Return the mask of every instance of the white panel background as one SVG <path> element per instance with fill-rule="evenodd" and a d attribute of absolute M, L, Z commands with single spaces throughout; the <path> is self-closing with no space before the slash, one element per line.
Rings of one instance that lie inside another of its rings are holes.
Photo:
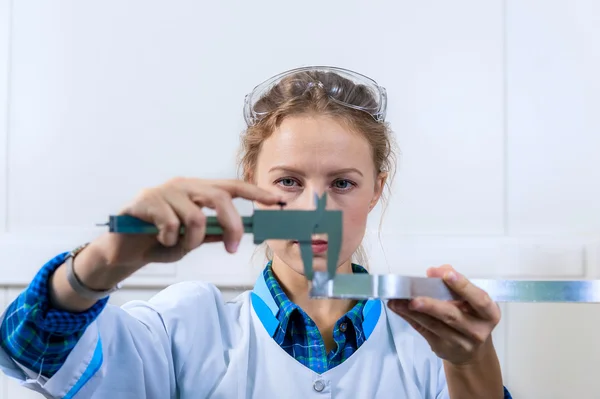
<path fill-rule="evenodd" d="M 5 376 L 3 374 L 0 378 L 0 392 L 1 398 L 9 398 L 7 395 L 7 385 L 10 380 Z M 1 306 L 3 310 L 8 304 L 7 291 L 6 289 L 2 289 L 1 291 L 0 289 L 0 306 Z M 41 395 L 37 395 L 38 397 Z"/>
<path fill-rule="evenodd" d="M 600 230 L 600 166 L 600 77 L 600 3 L 594 0 L 556 1 L 527 0 L 523 1 L 510 0 L 506 8 L 506 42 L 507 182 L 507 232 L 511 235 L 552 235 L 559 238 L 577 237 L 587 242 L 581 255 L 585 262 L 581 275 L 590 278 L 599 278 L 600 264 L 598 237 Z M 508 325 L 505 377 L 514 391 L 528 398 L 597 398 L 597 371 L 600 361 L 600 344 L 596 336 L 600 323 L 600 307 L 593 305 L 510 304 L 504 322 Z M 542 275 L 555 276 L 558 271 L 541 263 L 535 266 Z"/>
<path fill-rule="evenodd" d="M 92 225 L 101 222 L 140 189 L 177 175 L 234 177 L 238 133 L 243 129 L 241 110 L 244 95 L 259 81 L 282 70 L 306 64 L 336 64 L 372 75 L 389 90 L 390 119 L 402 151 L 393 193 L 378 242 L 379 209 L 372 217 L 366 243 L 372 272 L 422 275 L 428 266 L 450 263 L 471 277 L 518 278 L 600 278 L 600 110 L 600 3 L 593 0 L 453 1 L 303 2 L 300 7 L 267 0 L 231 3 L 183 1 L 25 2 L 0 0 L 0 308 L 12 300 L 46 260 L 100 234 Z M 516 398 L 594 398 L 600 349 L 594 334 L 600 326 L 597 306 L 512 304 L 502 306 L 503 320 L 494 335 L 507 384 Z M 133 298 L 146 299 L 166 284 L 187 279 L 202 279 L 219 285 L 227 298 L 252 284 L 263 264 L 248 236 L 237 255 L 227 255 L 220 244 L 207 245 L 175 265 L 152 265 L 128 280 L 129 288 L 112 297 L 116 305 Z M 0 399 L 28 397 L 17 385 L 0 377 Z M 242 214 L 252 211 L 246 202 L 236 202 Z"/>
<path fill-rule="evenodd" d="M 0 0 L 0 234 L 4 233 L 7 225 L 7 208 L 8 188 L 7 184 L 8 170 L 8 130 L 9 90 L 9 62 L 10 40 L 11 12 L 10 0 Z"/>
<path fill-rule="evenodd" d="M 598 153 L 600 146 L 600 80 L 597 75 L 600 68 L 600 4 L 594 0 L 554 1 L 528 0 L 524 1 L 510 1 L 507 10 L 507 65 L 508 163 L 508 212 L 510 232 L 516 234 L 597 234 L 600 230 L 600 160 Z"/>

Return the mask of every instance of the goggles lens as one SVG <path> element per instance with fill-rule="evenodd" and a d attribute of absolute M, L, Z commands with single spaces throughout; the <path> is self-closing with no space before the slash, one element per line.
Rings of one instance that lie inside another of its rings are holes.
<path fill-rule="evenodd" d="M 277 75 L 256 86 L 245 98 L 244 115 L 248 127 L 254 125 L 276 108 L 278 100 L 300 97 L 317 88 L 323 91 L 333 101 L 341 105 L 368 113 L 378 122 L 383 122 L 386 116 L 387 98 L 386 90 L 371 78 L 350 70 L 333 67 L 320 67 L 306 67 L 290 70 Z M 264 101 L 265 98 L 273 98 L 273 101 Z"/>

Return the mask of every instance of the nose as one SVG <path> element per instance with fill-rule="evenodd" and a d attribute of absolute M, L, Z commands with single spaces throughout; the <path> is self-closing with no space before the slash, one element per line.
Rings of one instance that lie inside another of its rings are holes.
<path fill-rule="evenodd" d="M 312 189 L 307 187 L 286 206 L 286 208 L 290 208 L 302 210 L 312 210 L 316 209 L 317 205 L 316 200 L 324 194 L 321 190 Z"/>
<path fill-rule="evenodd" d="M 305 190 L 304 194 L 303 192 L 301 203 L 302 202 L 303 209 L 307 209 L 309 210 L 316 209 L 317 205 L 318 198 L 319 198 L 324 194 L 319 191 L 315 190 Z"/>

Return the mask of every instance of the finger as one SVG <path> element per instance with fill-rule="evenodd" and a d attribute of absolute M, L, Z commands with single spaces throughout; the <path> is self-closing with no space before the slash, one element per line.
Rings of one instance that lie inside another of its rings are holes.
<path fill-rule="evenodd" d="M 435 319 L 430 316 L 411 310 L 408 303 L 404 302 L 392 305 L 391 309 L 398 314 L 404 317 L 405 316 L 410 318 L 416 322 L 422 327 L 427 329 L 432 333 L 439 337 L 450 334 L 451 330 L 449 326 L 445 326 L 440 320 Z"/>
<path fill-rule="evenodd" d="M 439 267 L 431 267 L 426 271 L 427 277 L 434 278 L 443 278 L 443 277 L 447 272 L 452 271 L 454 270 L 452 266 L 446 264 Z"/>
<path fill-rule="evenodd" d="M 432 347 L 439 345 L 441 338 L 437 335 L 419 323 L 410 316 L 409 317 L 408 311 L 405 304 L 394 304 L 390 301 L 388 303 L 388 307 L 397 314 L 405 320 L 414 329 L 425 338 Z"/>
<path fill-rule="evenodd" d="M 156 191 L 150 191 L 143 194 L 143 199 L 139 201 L 129 213 L 133 216 L 138 217 L 154 224 L 158 229 L 157 239 L 163 246 L 172 247 L 178 243 L 179 239 L 180 221 L 173 209 L 169 205 Z"/>
<path fill-rule="evenodd" d="M 411 301 L 408 305 L 407 308 L 415 313 L 419 313 L 430 317 L 474 340 L 478 343 L 482 343 L 486 341 L 492 329 L 489 322 L 471 314 L 462 312 L 460 306 L 455 303 L 448 302 L 426 297 L 419 297 Z"/>
<path fill-rule="evenodd" d="M 407 321 L 411 320 L 412 321 L 411 325 L 416 324 L 422 328 L 415 328 L 419 332 L 431 343 L 436 342 L 444 342 L 459 346 L 469 351 L 474 345 L 472 341 L 466 336 L 435 318 L 425 314 L 410 310 L 408 307 L 398 306 L 395 311 Z M 422 329 L 428 330 L 429 334 L 423 334 Z M 432 333 L 435 337 L 435 339 L 430 337 Z"/>
<path fill-rule="evenodd" d="M 203 242 L 205 238 L 206 226 L 206 217 L 199 206 L 190 199 L 183 191 L 177 190 L 163 190 L 162 195 L 165 200 L 172 208 L 181 222 L 185 227 L 185 233 L 182 239 L 182 248 L 186 253 L 200 246 Z"/>
<path fill-rule="evenodd" d="M 284 202 L 283 198 L 280 194 L 276 194 L 250 183 L 239 180 L 217 180 L 215 183 L 216 186 L 226 191 L 234 198 L 238 197 L 259 202 L 266 205 L 275 205 Z"/>
<path fill-rule="evenodd" d="M 474 310 L 479 316 L 496 324 L 500 321 L 500 311 L 499 307 L 491 298 L 488 293 L 472 284 L 468 279 L 461 274 L 453 270 L 446 273 L 443 277 L 445 283 L 455 292 L 462 297 L 465 301 L 469 303 Z"/>
<path fill-rule="evenodd" d="M 252 201 L 256 201 L 266 205 L 274 205 L 283 202 L 283 198 L 281 195 L 273 193 L 250 183 L 235 179 L 215 180 L 185 179 L 182 183 L 189 191 L 196 194 L 207 186 L 215 187 L 225 191 L 229 194 L 231 198 L 244 198 Z"/>
<path fill-rule="evenodd" d="M 236 252 L 240 241 L 244 233 L 244 230 L 241 216 L 233 204 L 231 195 L 226 191 L 213 186 L 205 186 L 201 191 L 193 195 L 193 200 L 203 205 L 216 210 L 218 223 L 223 227 L 223 241 L 228 252 L 232 253 Z"/>
<path fill-rule="evenodd" d="M 473 308 L 468 302 L 462 301 L 454 301 L 451 303 L 454 303 L 462 312 L 473 316 L 477 316 L 477 314 Z"/>

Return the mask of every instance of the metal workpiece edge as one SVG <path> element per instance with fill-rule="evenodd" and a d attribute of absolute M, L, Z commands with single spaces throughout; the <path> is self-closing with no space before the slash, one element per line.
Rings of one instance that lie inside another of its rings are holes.
<path fill-rule="evenodd" d="M 336 274 L 333 279 L 328 279 L 324 272 L 315 272 L 315 276 L 312 281 L 310 295 L 314 298 L 363 299 L 409 299 L 421 296 L 442 300 L 448 300 L 461 299 L 439 278 L 415 277 L 390 274 L 386 275 L 354 274 Z M 600 303 L 600 280 L 515 280 L 471 279 L 471 283 L 487 292 L 494 302 L 539 302 L 572 303 Z"/>

